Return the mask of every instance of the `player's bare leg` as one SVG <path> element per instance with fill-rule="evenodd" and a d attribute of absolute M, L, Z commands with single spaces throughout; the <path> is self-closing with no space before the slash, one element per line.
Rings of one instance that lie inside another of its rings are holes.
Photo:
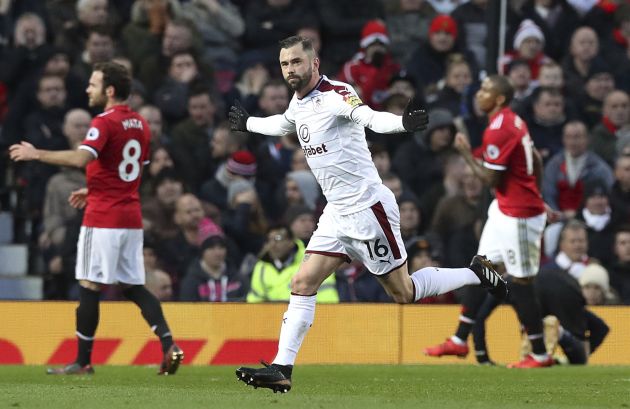
<path fill-rule="evenodd" d="M 283 317 L 278 348 L 278 354 L 271 365 L 265 364 L 263 368 L 253 368 L 241 367 L 236 370 L 237 379 L 251 386 L 271 389 L 275 392 L 287 393 L 291 388 L 291 378 L 293 366 L 299 349 L 308 330 L 312 325 L 314 318 L 317 291 L 326 278 L 344 262 L 342 258 L 310 253 L 305 255 L 304 259 L 298 271 L 292 280 L 292 292 L 288 308 Z"/>
<path fill-rule="evenodd" d="M 76 361 L 64 367 L 58 368 L 47 368 L 47 374 L 54 375 L 78 375 L 93 374 L 94 370 L 91 364 L 91 356 L 95 332 L 97 328 L 99 320 L 99 300 L 101 288 L 99 284 L 85 280 L 79 280 L 79 305 L 76 310 L 76 333 L 78 341 L 78 351 Z"/>

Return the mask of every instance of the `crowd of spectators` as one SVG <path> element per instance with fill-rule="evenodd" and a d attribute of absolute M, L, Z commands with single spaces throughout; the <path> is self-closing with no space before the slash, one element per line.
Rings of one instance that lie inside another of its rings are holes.
<path fill-rule="evenodd" d="M 545 232 L 543 271 L 564 270 L 589 304 L 630 303 L 630 0 L 508 0 L 506 52 L 492 67 L 487 66 L 487 0 L 0 0 L 0 210 L 13 212 L 16 241 L 30 245 L 30 273 L 44 276 L 44 299 L 75 299 L 74 264 L 82 213 L 67 206 L 68 193 L 86 184 L 82 171 L 36 163 L 9 164 L 6 147 L 23 139 L 43 149 L 69 149 L 79 145 L 95 112 L 88 107 L 85 91 L 93 63 L 113 60 L 128 67 L 134 76 L 129 105 L 147 119 L 152 135 L 151 162 L 144 169 L 141 191 L 145 234 L 144 254 L 148 288 L 164 301 L 286 301 L 289 297 L 289 282 L 326 203 L 295 135 L 279 138 L 230 131 L 225 112 L 236 98 L 253 115 L 268 116 L 284 112 L 291 98 L 277 63 L 278 41 L 295 33 L 312 39 L 321 59 L 321 71 L 331 78 L 349 82 L 371 108 L 401 114 L 410 96 L 423 97 L 430 114 L 429 128 L 416 134 L 379 135 L 367 130 L 368 143 L 379 174 L 398 200 L 411 271 L 430 265 L 450 267 L 466 265 L 475 253 L 491 195 L 451 146 L 457 129 L 467 133 L 474 148 L 479 146 L 486 121 L 473 99 L 483 75 L 497 70 L 509 77 L 517 91 L 513 106 L 529 127 L 532 139 L 544 158 L 543 196 L 555 216 Z M 388 302 L 387 295 L 362 265 L 349 261 L 324 283 L 318 301 Z M 560 233 L 568 220 L 582 228 L 572 229 L 559 247 Z M 422 302 L 456 302 L 456 293 Z M 105 297 L 116 300 L 120 295 L 111 290 Z"/>

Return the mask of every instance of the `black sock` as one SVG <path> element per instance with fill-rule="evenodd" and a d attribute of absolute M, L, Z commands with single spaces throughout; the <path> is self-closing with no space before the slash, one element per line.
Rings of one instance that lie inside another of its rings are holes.
<path fill-rule="evenodd" d="M 463 291 L 461 315 L 455 336 L 464 341 L 466 341 L 474 325 L 477 314 L 487 295 L 486 290 L 478 286 L 466 286 Z"/>
<path fill-rule="evenodd" d="M 141 310 L 142 315 L 153 331 L 158 336 L 162 346 L 163 353 L 166 353 L 173 344 L 172 335 L 163 315 L 161 305 L 157 298 L 142 285 L 134 285 L 123 291 L 123 295 L 137 305 Z"/>
<path fill-rule="evenodd" d="M 532 352 L 537 355 L 543 355 L 547 353 L 545 344 L 544 343 L 542 318 L 539 305 L 535 296 L 533 283 L 524 284 L 515 282 L 512 279 L 510 283 L 510 301 L 514 308 L 521 323 L 525 328 L 527 334 L 532 346 Z"/>
<path fill-rule="evenodd" d="M 475 323 L 472 330 L 473 340 L 475 346 L 475 350 L 483 353 L 485 357 L 483 362 L 489 361 L 485 336 L 486 333 L 485 328 L 485 322 L 497 306 L 500 305 L 500 301 L 492 295 L 487 295 L 477 314 L 475 319 Z M 482 362 L 479 356 L 477 356 L 478 362 Z"/>
<path fill-rule="evenodd" d="M 100 292 L 92 290 L 79 286 L 79 305 L 76 310 L 76 326 L 78 341 L 78 348 L 77 363 L 82 366 L 91 364 L 91 356 L 94 337 L 99 319 L 99 302 Z"/>

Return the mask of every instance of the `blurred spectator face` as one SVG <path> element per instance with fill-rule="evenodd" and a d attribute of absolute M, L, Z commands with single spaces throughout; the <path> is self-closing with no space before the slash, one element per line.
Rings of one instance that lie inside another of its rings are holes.
<path fill-rule="evenodd" d="M 564 126 L 562 138 L 562 142 L 565 150 L 570 156 L 576 158 L 586 153 L 588 146 L 588 135 L 586 127 L 583 123 L 575 122 L 571 122 Z"/>
<path fill-rule="evenodd" d="M 385 60 L 385 58 L 389 51 L 386 45 L 379 41 L 374 41 L 365 49 L 366 59 L 365 57 L 366 62 L 375 66 L 376 67 L 381 67 Z"/>
<path fill-rule="evenodd" d="M 82 109 L 73 109 L 66 114 L 63 125 L 63 132 L 71 148 L 76 148 L 85 138 L 91 122 L 91 117 L 89 113 Z"/>
<path fill-rule="evenodd" d="M 216 112 L 216 106 L 207 93 L 202 93 L 204 94 L 194 95 L 189 97 L 188 105 L 188 109 L 190 117 L 196 126 L 203 127 L 214 124 L 214 116 Z"/>
<path fill-rule="evenodd" d="M 589 61 L 597 55 L 599 51 L 599 45 L 597 35 L 593 29 L 588 27 L 581 27 L 575 31 L 571 39 L 570 50 L 571 55 L 575 58 L 582 61 Z"/>
<path fill-rule="evenodd" d="M 218 243 L 211 246 L 203 251 L 202 258 L 205 264 L 212 269 L 216 269 L 221 267 L 224 263 L 227 255 L 227 250 L 225 246 Z"/>
<path fill-rule="evenodd" d="M 310 39 L 312 43 L 314 49 L 318 55 L 320 54 L 322 45 L 321 40 L 321 36 L 320 31 L 314 28 L 310 27 L 303 27 L 297 31 L 296 35 L 306 38 Z"/>
<path fill-rule="evenodd" d="M 622 127 L 626 125 L 630 122 L 630 100 L 627 93 L 621 91 L 614 91 L 607 96 L 604 102 L 603 109 L 603 115 L 609 119 L 616 127 Z"/>
<path fill-rule="evenodd" d="M 412 83 L 408 81 L 404 80 L 398 80 L 389 85 L 388 92 L 390 95 L 399 94 L 403 95 L 409 99 L 413 98 L 415 95 L 415 89 Z"/>
<path fill-rule="evenodd" d="M 162 45 L 162 54 L 168 58 L 177 52 L 186 50 L 190 48 L 192 44 L 192 34 L 189 28 L 184 26 L 176 25 L 168 23 L 163 34 Z"/>
<path fill-rule="evenodd" d="M 155 271 L 158 267 L 158 259 L 154 248 L 150 247 L 143 247 L 143 255 L 145 272 Z"/>
<path fill-rule="evenodd" d="M 563 234 L 561 236 L 559 244 L 559 250 L 565 253 L 572 262 L 581 262 L 587 254 L 588 248 L 587 233 L 585 229 L 581 228 L 569 228 L 564 230 Z"/>
<path fill-rule="evenodd" d="M 393 94 L 386 98 L 383 102 L 383 110 L 387 112 L 392 113 L 396 115 L 403 115 L 405 109 L 409 98 L 401 94 Z"/>
<path fill-rule="evenodd" d="M 159 202 L 165 207 L 172 207 L 176 202 L 182 195 L 184 190 L 183 185 L 180 181 L 166 178 L 156 188 L 156 197 Z"/>
<path fill-rule="evenodd" d="M 387 151 L 382 151 L 372 155 L 372 159 L 379 174 L 383 174 L 389 172 L 391 169 L 391 162 L 389 154 Z"/>
<path fill-rule="evenodd" d="M 176 202 L 174 218 L 175 224 L 184 230 L 197 229 L 204 215 L 201 203 L 193 194 L 184 194 Z"/>
<path fill-rule="evenodd" d="M 114 44 L 112 38 L 108 35 L 104 35 L 95 32 L 91 32 L 86 43 L 86 49 L 91 63 L 110 61 L 114 54 Z"/>
<path fill-rule="evenodd" d="M 146 281 L 145 286 L 149 292 L 150 292 L 160 301 L 170 301 L 172 298 L 173 289 L 172 291 L 172 281 L 170 277 L 166 272 L 159 270 L 155 270 L 151 271 L 146 271 Z"/>
<path fill-rule="evenodd" d="M 520 64 L 511 68 L 508 74 L 510 81 L 516 90 L 526 90 L 529 86 L 531 79 L 531 71 L 528 65 Z"/>
<path fill-rule="evenodd" d="M 416 229 L 420 223 L 420 213 L 417 207 L 413 202 L 409 201 L 405 201 L 399 205 L 400 215 L 400 229 L 403 231 L 408 231 Z"/>
<path fill-rule="evenodd" d="M 455 43 L 455 37 L 449 33 L 445 31 L 437 31 L 429 35 L 429 43 L 432 48 L 441 53 L 443 53 L 451 50 Z"/>
<path fill-rule="evenodd" d="M 606 214 L 609 210 L 609 200 L 607 196 L 598 194 L 595 194 L 586 198 L 584 207 L 588 210 L 595 215 L 602 215 Z"/>
<path fill-rule="evenodd" d="M 535 2 L 536 6 L 544 7 L 548 7 L 547 8 L 552 6 L 554 2 L 554 0 L 536 0 Z"/>
<path fill-rule="evenodd" d="M 548 92 L 542 91 L 538 99 L 533 105 L 533 109 L 535 117 L 542 122 L 546 122 L 549 123 L 558 121 L 558 119 L 563 117 L 564 107 L 564 101 L 563 96 L 559 94 L 555 95 L 551 94 Z"/>
<path fill-rule="evenodd" d="M 259 106 L 264 113 L 268 115 L 273 115 L 280 114 L 286 111 L 289 103 L 289 97 L 287 88 L 283 85 L 267 85 L 262 90 L 259 99 Z"/>
<path fill-rule="evenodd" d="M 162 135 L 163 123 L 162 116 L 160 111 L 157 107 L 153 106 L 145 106 L 140 108 L 138 112 L 147 122 L 153 139 L 158 139 Z"/>
<path fill-rule="evenodd" d="M 438 263 L 434 262 L 431 257 L 428 251 L 418 251 L 414 256 L 411 261 L 411 271 L 417 271 L 423 268 L 434 266 L 438 265 Z"/>
<path fill-rule="evenodd" d="M 615 177 L 623 191 L 627 191 L 630 190 L 630 155 L 621 155 L 617 160 L 615 167 Z"/>
<path fill-rule="evenodd" d="M 452 143 L 454 135 L 453 134 L 453 130 L 449 127 L 439 127 L 432 131 L 429 139 L 430 141 L 430 146 L 432 151 L 437 152 L 442 150 L 447 147 Z"/>
<path fill-rule="evenodd" d="M 44 70 L 45 74 L 56 75 L 65 78 L 68 73 L 70 69 L 70 64 L 69 59 L 67 55 L 63 53 L 57 53 L 52 56 L 46 63 Z"/>
<path fill-rule="evenodd" d="M 556 65 L 550 66 L 543 65 L 540 70 L 538 79 L 540 86 L 557 88 L 561 88 L 564 86 L 564 82 L 563 75 L 561 67 Z"/>
<path fill-rule="evenodd" d="M 282 259 L 286 258 L 294 246 L 294 241 L 290 238 L 289 233 L 285 228 L 271 229 L 267 236 L 267 245 L 269 253 L 272 259 Z"/>
<path fill-rule="evenodd" d="M 468 64 L 464 63 L 458 63 L 452 65 L 449 69 L 446 76 L 446 84 L 452 88 L 458 93 L 463 94 L 466 89 L 472 82 L 472 75 Z"/>
<path fill-rule="evenodd" d="M 476 203 L 479 199 L 481 195 L 483 189 L 483 185 L 480 179 L 475 176 L 471 168 L 467 166 L 464 172 L 462 179 L 462 191 L 464 196 L 469 203 Z"/>
<path fill-rule="evenodd" d="M 153 150 L 149 167 L 149 174 L 152 176 L 156 176 L 162 169 L 166 168 L 170 168 L 174 167 L 173 161 L 168 151 L 164 147 L 160 147 Z"/>
<path fill-rule="evenodd" d="M 309 168 L 306 158 L 302 149 L 297 149 L 293 152 L 291 164 L 291 169 L 292 171 L 301 170 L 310 170 L 310 166 Z"/>
<path fill-rule="evenodd" d="M 582 294 L 584 297 L 587 305 L 601 305 L 605 303 L 605 293 L 601 286 L 597 284 L 593 283 L 587 283 L 581 287 L 582 291 Z"/>
<path fill-rule="evenodd" d="M 303 197 L 298 185 L 294 180 L 290 179 L 286 179 L 285 186 L 285 198 L 289 206 L 297 204 L 303 204 Z"/>
<path fill-rule="evenodd" d="M 90 27 L 99 25 L 103 25 L 107 23 L 108 15 L 108 0 L 79 0 L 77 4 L 77 8 L 78 20 L 86 26 Z"/>
<path fill-rule="evenodd" d="M 588 79 L 585 84 L 585 89 L 587 94 L 591 97 L 599 101 L 603 101 L 606 96 L 615 89 L 614 77 L 608 73 L 600 73 Z"/>
<path fill-rule="evenodd" d="M 532 37 L 528 37 L 523 40 L 518 50 L 521 57 L 528 60 L 533 58 L 541 52 L 543 48 L 543 43 L 538 38 Z"/>
<path fill-rule="evenodd" d="M 290 228 L 294 236 L 302 240 L 309 240 L 315 231 L 316 224 L 313 214 L 304 214 L 300 215 L 291 223 Z"/>
<path fill-rule="evenodd" d="M 419 11 L 421 8 L 424 2 L 424 0 L 400 0 L 400 10 L 404 12 L 411 11 Z"/>
<path fill-rule="evenodd" d="M 616 255 L 620 262 L 625 263 L 630 263 L 630 232 L 625 231 L 621 231 L 616 234 L 615 243 L 615 248 L 614 250 Z"/>
<path fill-rule="evenodd" d="M 211 155 L 213 159 L 218 159 L 225 158 L 234 152 L 229 152 L 230 140 L 230 130 L 224 127 L 218 127 L 214 132 L 211 141 L 210 140 Z"/>
<path fill-rule="evenodd" d="M 401 179 L 396 176 L 393 177 L 383 178 L 383 184 L 392 191 L 397 201 L 399 199 L 403 192 Z"/>
<path fill-rule="evenodd" d="M 16 23 L 14 33 L 14 37 L 15 45 L 28 48 L 29 49 L 34 49 L 44 44 L 45 42 L 45 36 L 46 32 L 44 24 L 40 17 L 31 13 L 26 13 L 19 18 Z"/>
<path fill-rule="evenodd" d="M 192 55 L 188 53 L 183 53 L 174 56 L 171 62 L 169 69 L 169 76 L 176 81 L 182 83 L 188 83 L 194 79 L 198 74 L 198 69 L 197 64 L 194 59 Z"/>
<path fill-rule="evenodd" d="M 55 107 L 62 107 L 65 105 L 66 97 L 66 93 L 65 84 L 62 78 L 55 76 L 47 76 L 40 79 L 37 97 L 38 101 L 44 109 L 47 109 Z"/>

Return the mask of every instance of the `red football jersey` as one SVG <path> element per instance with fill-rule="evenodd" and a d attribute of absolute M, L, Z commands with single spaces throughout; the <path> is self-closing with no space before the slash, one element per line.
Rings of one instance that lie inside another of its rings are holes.
<path fill-rule="evenodd" d="M 533 144 L 526 123 L 510 109 L 506 107 L 490 118 L 489 124 L 484 133 L 482 143 L 482 151 L 484 166 L 490 169 L 502 171 L 503 174 L 495 192 L 499 208 L 503 213 L 509 216 L 522 218 L 535 216 L 544 212 L 544 203 L 537 185 L 534 170 Z"/>
<path fill-rule="evenodd" d="M 141 116 L 125 105 L 116 105 L 93 119 L 85 139 L 79 148 L 92 152 L 97 158 L 88 164 L 86 171 L 88 193 L 87 204 L 83 221 L 83 226 L 105 228 L 142 228 L 142 220 L 138 189 L 140 184 L 143 165 L 149 158 L 150 133 L 149 126 Z"/>

